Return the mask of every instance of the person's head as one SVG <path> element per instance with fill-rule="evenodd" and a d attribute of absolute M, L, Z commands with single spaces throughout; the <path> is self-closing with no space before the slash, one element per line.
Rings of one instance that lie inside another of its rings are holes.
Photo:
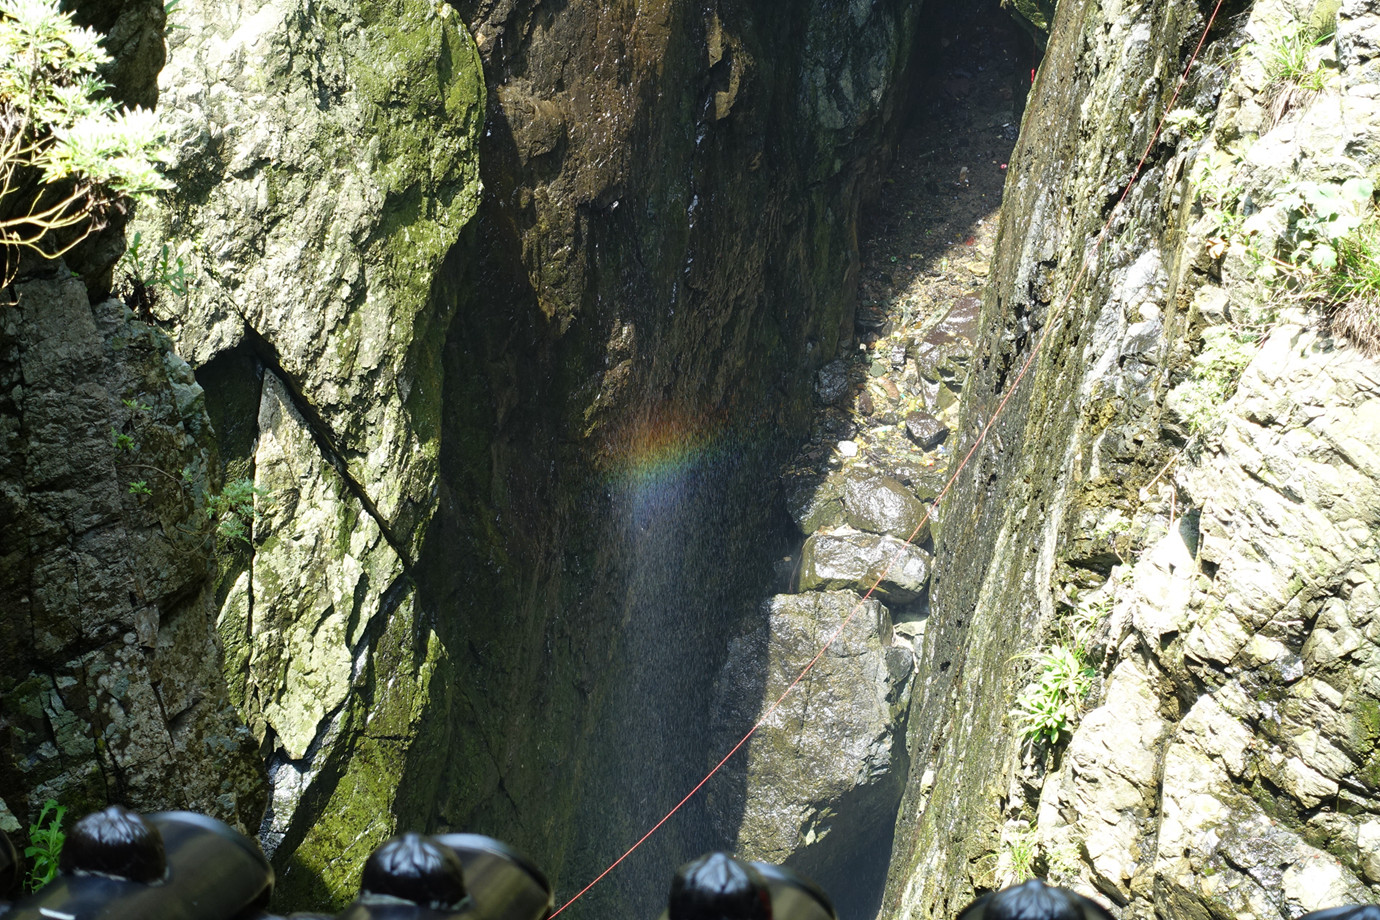
<path fill-rule="evenodd" d="M 416 833 L 405 833 L 387 841 L 371 854 L 363 869 L 361 887 L 362 893 L 395 897 L 437 910 L 456 910 L 467 897 L 461 863 L 455 852 L 432 839 Z"/>
<path fill-rule="evenodd" d="M 958 916 L 957 920 L 1113 920 L 1108 911 L 1099 904 L 1068 889 L 1049 886 L 1036 878 L 1026 882 L 979 898 L 967 906 Z"/>
<path fill-rule="evenodd" d="M 772 920 L 770 893 L 767 885 L 756 870 L 724 853 L 717 852 L 705 855 L 680 867 L 673 878 L 670 890 L 668 920 Z"/>
<path fill-rule="evenodd" d="M 67 834 L 59 860 L 63 872 L 83 872 L 148 883 L 163 877 L 167 864 L 163 840 L 156 827 L 144 817 L 119 805 L 112 805 L 103 810 L 90 814 L 78 821 Z"/>

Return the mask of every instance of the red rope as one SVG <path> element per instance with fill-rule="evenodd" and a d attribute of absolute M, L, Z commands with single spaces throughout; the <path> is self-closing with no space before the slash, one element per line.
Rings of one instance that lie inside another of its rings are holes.
<path fill-rule="evenodd" d="M 933 511 L 944 499 L 1003 411 L 1037 356 L 1056 317 L 1068 303 L 1073 289 L 1083 280 L 1092 257 L 1098 252 L 1118 209 L 1130 193 L 1161 133 L 1166 120 L 1187 81 L 1189 72 L 1201 51 L 1224 0 L 1218 1 L 1154 132 L 1128 182 L 1094 241 L 1093 249 L 1084 260 L 1064 296 L 1051 311 L 1031 351 L 992 415 L 983 427 L 974 442 L 905 542 L 908 546 L 930 520 Z M 904 551 L 899 547 L 870 587 L 824 644 L 752 727 L 690 791 L 625 852 L 583 888 L 550 915 L 554 918 L 579 899 L 622 863 L 688 802 L 778 710 L 786 698 L 807 675 L 846 629 L 858 612 L 879 586 Z"/>

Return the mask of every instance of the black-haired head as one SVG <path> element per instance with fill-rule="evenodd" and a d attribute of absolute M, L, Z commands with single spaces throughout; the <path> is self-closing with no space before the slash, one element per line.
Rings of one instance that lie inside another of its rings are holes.
<path fill-rule="evenodd" d="M 166 858 L 162 838 L 156 827 L 144 817 L 119 805 L 112 805 L 101 811 L 88 815 L 77 822 L 67 834 L 59 860 L 59 868 L 66 873 L 83 872 L 116 877 L 149 884 L 163 877 L 166 869 Z"/>
<path fill-rule="evenodd" d="M 1037 878 L 982 897 L 969 904 L 958 916 L 957 920 L 1112 920 L 1110 913 L 1099 904 L 1068 889 L 1048 886 Z"/>
<path fill-rule="evenodd" d="M 1350 905 L 1314 911 L 1305 914 L 1298 920 L 1380 920 L 1380 906 L 1369 904 L 1364 905 Z"/>
<path fill-rule="evenodd" d="M 436 910 L 455 910 L 461 907 L 466 895 L 461 862 L 455 852 L 430 838 L 416 833 L 404 833 L 382 844 L 366 861 L 362 875 L 361 888 L 364 893 L 395 897 Z"/>
<path fill-rule="evenodd" d="M 673 878 L 670 891 L 668 910 L 669 920 L 772 920 L 770 893 L 765 882 L 756 870 L 724 853 L 715 852 L 691 861 L 680 867 Z"/>

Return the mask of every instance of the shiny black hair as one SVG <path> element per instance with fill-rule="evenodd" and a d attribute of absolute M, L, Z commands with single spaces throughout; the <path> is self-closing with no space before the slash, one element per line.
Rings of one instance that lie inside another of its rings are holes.
<path fill-rule="evenodd" d="M 385 842 L 367 860 L 362 873 L 361 890 L 367 894 L 391 896 L 437 910 L 454 910 L 459 908 L 467 896 L 460 859 L 454 851 L 430 838 L 416 833 L 404 833 Z"/>
<path fill-rule="evenodd" d="M 956 920 L 1112 920 L 1110 913 L 1101 905 L 1068 889 L 1049 886 L 1036 878 L 1022 884 L 980 897 L 963 909 Z"/>
<path fill-rule="evenodd" d="M 668 915 L 670 920 L 772 920 L 770 893 L 766 883 L 754 868 L 721 852 L 708 854 L 685 864 L 678 869 L 671 883 Z"/>

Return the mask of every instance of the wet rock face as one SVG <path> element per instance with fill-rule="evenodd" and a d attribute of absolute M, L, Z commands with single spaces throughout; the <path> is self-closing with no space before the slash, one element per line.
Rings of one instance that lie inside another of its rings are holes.
<path fill-rule="evenodd" d="M 132 318 L 118 301 L 90 305 L 80 280 L 31 280 L 14 286 L 18 303 L 0 308 L 0 530 L 0 689 L 6 717 L 0 735 L 0 828 L 12 832 L 34 820 L 44 798 L 54 797 L 79 814 L 115 799 L 144 810 L 194 809 L 254 832 L 264 810 L 265 784 L 256 744 L 227 697 L 215 627 L 216 603 L 211 576 L 214 526 L 205 515 L 211 432 L 199 385 L 163 334 Z"/>
<path fill-rule="evenodd" d="M 1289 112 L 1268 114 L 1262 56 L 1296 13 L 1266 2 L 1231 26 L 1217 25 L 1176 107 L 1201 119 L 1202 131 L 1172 130 L 1162 137 L 1081 279 L 1085 256 L 1151 133 L 1171 84 L 1148 80 L 1155 52 L 1182 62 L 1206 24 L 1176 2 L 1138 7 L 1063 0 L 1007 182 L 1001 237 L 953 450 L 965 453 L 1039 340 L 1041 351 L 948 501 L 910 725 L 915 764 L 902 811 L 885 909 L 920 915 L 949 913 L 977 892 L 1009 882 L 1015 847 L 1033 850 L 1036 870 L 1111 899 L 1127 918 L 1281 916 L 1376 897 L 1374 744 L 1376 568 L 1380 513 L 1375 486 L 1380 397 L 1376 362 L 1321 331 L 1322 323 L 1259 281 L 1241 253 L 1211 255 L 1220 223 L 1189 205 L 1202 194 L 1194 159 L 1235 149 L 1217 180 L 1240 187 L 1268 218 L 1284 184 L 1340 168 L 1375 171 L 1356 151 L 1373 148 L 1375 60 L 1367 51 L 1377 15 L 1341 4 L 1335 50 L 1342 62 L 1322 93 Z M 1051 745 L 1015 737 L 1013 701 L 1038 675 L 1009 668 L 1025 652 L 1062 642 L 1090 618 L 1098 626 L 1084 636 L 1096 686 Z M 1272 327 L 1251 344 L 1235 396 L 1219 405 L 1216 425 L 1197 428 L 1179 388 L 1206 326 L 1239 331 L 1263 316 Z"/>
<path fill-rule="evenodd" d="M 926 520 L 926 507 L 902 485 L 889 477 L 864 469 L 855 467 L 845 475 L 843 487 L 843 506 L 846 520 L 852 527 L 870 532 L 890 535 L 915 542 L 923 542 L 929 534 L 920 532 Z"/>
<path fill-rule="evenodd" d="M 673 787 L 691 788 L 714 762 L 704 721 L 728 638 L 758 618 L 780 540 L 772 476 L 809 419 L 816 373 L 851 335 L 858 213 L 879 143 L 889 132 L 920 9 L 912 0 L 860 4 L 758 2 L 552 3 L 522 1 L 457 3 L 479 45 L 490 89 L 482 162 L 486 192 L 477 231 L 479 277 L 456 291 L 462 299 L 446 350 L 447 406 L 440 513 L 417 568 L 424 593 L 457 660 L 452 743 L 460 746 L 437 801 L 438 820 L 450 826 L 500 829 L 564 884 L 584 884 L 616 857 L 614 842 L 644 834 L 649 806 Z M 662 867 L 723 841 L 694 805 L 581 903 L 600 915 L 655 913 L 665 884 Z"/>
<path fill-rule="evenodd" d="M 765 622 L 756 631 L 733 641 L 717 687 L 714 741 L 726 751 L 754 723 L 853 610 L 853 619 L 803 682 L 755 734 L 744 758 L 733 763 L 711 799 L 717 826 L 742 857 L 790 865 L 823 885 L 845 916 L 870 916 L 880 885 L 894 812 L 905 776 L 906 752 L 901 738 L 913 667 L 911 648 L 893 634 L 887 608 L 852 591 L 775 596 L 764 606 Z"/>
<path fill-rule="evenodd" d="M 305 5 L 294 0 L 267 0 L 225 16 L 214 4 L 179 4 L 170 60 L 162 74 L 161 118 L 170 126 L 175 159 L 167 173 L 179 191 L 166 208 L 152 209 L 140 220 L 147 248 L 167 243 L 192 281 L 186 301 L 168 307 L 180 349 L 199 366 L 243 343 L 292 385 L 319 416 L 321 433 L 409 555 L 430 512 L 439 423 L 439 347 L 454 304 L 433 301 L 431 289 L 478 202 L 476 137 L 483 118 L 482 82 L 473 43 L 449 8 L 420 2 Z"/>

